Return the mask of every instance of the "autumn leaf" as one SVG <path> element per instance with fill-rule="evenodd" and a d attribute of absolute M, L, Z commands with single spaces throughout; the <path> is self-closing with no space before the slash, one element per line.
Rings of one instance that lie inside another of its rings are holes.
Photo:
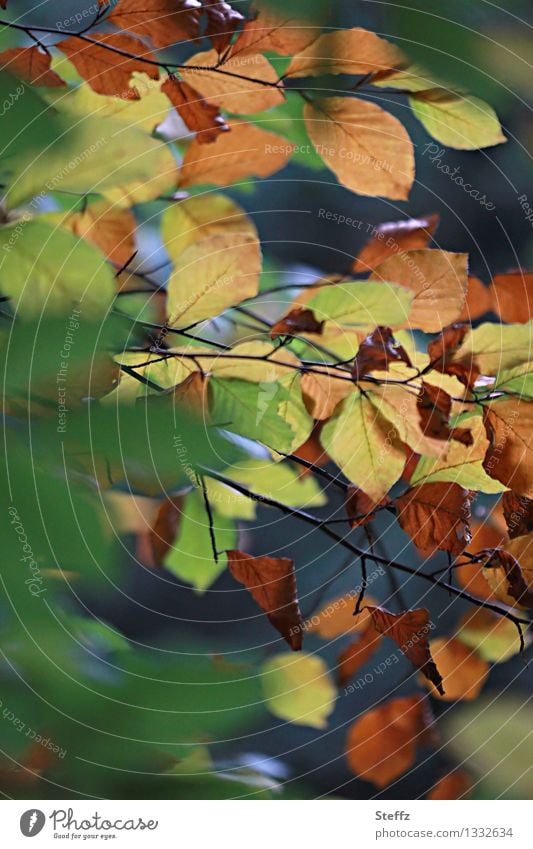
<path fill-rule="evenodd" d="M 202 194 L 190 196 L 168 207 L 162 215 L 161 233 L 165 248 L 170 258 L 174 262 L 178 260 L 186 248 L 205 238 L 215 235 L 230 235 L 245 234 L 257 239 L 257 231 L 252 221 L 240 206 L 227 196 L 216 193 Z"/>
<path fill-rule="evenodd" d="M 423 432 L 431 437 L 444 440 L 453 439 L 467 446 L 473 445 L 472 433 L 468 428 L 450 427 L 450 418 L 452 407 L 452 399 L 443 389 L 422 381 L 421 387 L 417 402 L 417 406 L 419 411 L 420 423 Z"/>
<path fill-rule="evenodd" d="M 285 74 L 288 78 L 315 76 L 330 74 L 367 74 L 371 72 L 393 69 L 405 61 L 402 52 L 394 45 L 370 31 L 360 28 L 352 28 L 327 32 L 320 35 L 293 58 Z"/>
<path fill-rule="evenodd" d="M 233 577 L 247 588 L 256 602 L 266 613 L 272 625 L 276 628 L 293 650 L 300 650 L 302 646 L 303 630 L 303 622 L 298 602 L 294 565 L 294 561 L 288 558 L 274 558 L 267 556 L 252 557 L 244 552 L 236 550 L 226 551 L 228 559 L 228 568 Z"/>
<path fill-rule="evenodd" d="M 445 328 L 437 338 L 428 344 L 428 353 L 432 367 L 437 371 L 455 376 L 468 388 L 472 388 L 480 374 L 480 370 L 474 361 L 473 354 L 463 353 L 461 345 L 468 333 L 468 327 L 464 325 L 455 323 Z"/>
<path fill-rule="evenodd" d="M 262 52 L 272 52 L 282 55 L 292 56 L 304 49 L 308 44 L 316 38 L 316 30 L 310 28 L 307 22 L 293 17 L 285 16 L 282 12 L 278 13 L 265 6 L 256 18 L 246 21 L 242 30 L 231 49 L 230 55 L 235 56 L 253 55 Z"/>
<path fill-rule="evenodd" d="M 179 42 L 197 38 L 200 34 L 199 27 L 201 4 L 198 0 L 119 0 L 115 7 L 107 17 L 106 22 L 114 24 L 118 28 L 141 37 L 148 37 L 156 48 L 169 47 Z"/>
<path fill-rule="evenodd" d="M 456 626 L 457 638 L 466 645 L 476 650 L 481 658 L 491 663 L 505 662 L 520 651 L 520 638 L 515 624 L 507 617 L 494 613 L 486 608 L 478 607 L 466 612 Z"/>
<path fill-rule="evenodd" d="M 338 404 L 352 392 L 353 385 L 350 379 L 340 379 L 337 371 L 326 367 L 315 366 L 312 371 L 308 371 L 303 374 L 301 380 L 301 385 L 304 402 L 310 414 L 317 420 L 325 420 L 330 418 Z"/>
<path fill-rule="evenodd" d="M 435 482 L 420 485 L 409 490 L 403 495 L 395 499 L 399 525 L 410 535 L 414 543 L 424 556 L 429 556 L 441 549 L 455 556 L 461 553 L 469 543 L 471 538 L 469 523 L 470 517 L 470 492 L 454 483 Z"/>
<path fill-rule="evenodd" d="M 147 59 L 151 57 L 145 46 L 139 39 L 132 36 L 113 33 L 95 33 L 90 43 L 82 42 L 75 36 L 59 42 L 56 46 L 67 56 L 78 72 L 98 94 L 115 96 L 124 99 L 141 99 L 135 85 L 129 85 L 134 72 L 145 73 L 152 79 L 158 79 L 159 72 L 156 66 L 114 52 L 112 47 Z"/>
<path fill-rule="evenodd" d="M 410 768 L 414 762 L 418 747 L 434 740 L 430 716 L 423 700 L 416 696 L 409 696 L 392 699 L 377 707 L 367 711 L 350 726 L 346 742 L 346 756 L 349 767 L 355 774 L 383 789 Z"/>
<path fill-rule="evenodd" d="M 159 508 L 150 534 L 150 538 L 154 561 L 156 565 L 162 566 L 167 553 L 172 546 L 175 540 L 177 535 L 181 517 L 183 512 L 184 500 L 183 496 L 167 496 Z"/>
<path fill-rule="evenodd" d="M 293 723 L 320 729 L 326 728 L 329 715 L 333 711 L 337 692 L 325 662 L 321 657 L 303 652 L 297 655 L 286 653 L 276 655 L 264 663 L 261 670 L 261 681 L 267 707 L 275 716 Z"/>
<path fill-rule="evenodd" d="M 433 696 L 447 701 L 464 700 L 473 700 L 478 696 L 487 678 L 489 669 L 487 662 L 482 659 L 475 650 L 471 649 L 458 639 L 442 637 L 431 641 L 430 647 L 433 658 L 442 676 L 443 681 L 444 695 L 439 693 L 432 685 L 425 682 L 430 689 Z"/>
<path fill-rule="evenodd" d="M 116 265 L 121 268 L 131 259 L 135 251 L 135 243 L 136 221 L 130 210 L 117 207 L 105 200 L 99 200 L 78 211 L 67 213 L 52 213 L 48 220 L 56 220 L 66 229 L 78 237 L 87 240 L 95 245 Z"/>
<path fill-rule="evenodd" d="M 533 531 L 533 500 L 525 496 L 518 496 L 512 492 L 508 491 L 503 493 L 502 500 L 504 516 L 506 521 L 509 535 L 511 539 L 525 535 Z"/>
<path fill-rule="evenodd" d="M 492 279 L 490 288 L 491 306 L 495 313 L 504 321 L 510 323 L 520 323 L 529 321 L 533 315 L 533 272 L 516 271 L 497 275 Z"/>
<path fill-rule="evenodd" d="M 429 800 L 450 800 L 463 799 L 468 795 L 472 785 L 472 782 L 468 775 L 462 770 L 455 770 L 443 776 L 432 788 L 426 797 Z"/>
<path fill-rule="evenodd" d="M 0 52 L 0 67 L 28 83 L 38 86 L 51 87 L 61 87 L 66 85 L 65 81 L 51 68 L 51 53 L 42 50 L 37 46 L 23 48 L 11 48 Z"/>
<path fill-rule="evenodd" d="M 521 398 L 503 397 L 484 405 L 483 415 L 489 443 L 483 466 L 487 474 L 506 485 L 519 495 L 527 497 L 531 493 L 533 485 L 533 446 L 531 440 L 533 429 L 533 402 L 521 401 Z"/>
<path fill-rule="evenodd" d="M 526 365 L 530 360 L 530 350 L 533 322 L 503 325 L 485 322 L 472 329 L 468 328 L 461 345 L 453 356 L 453 363 L 467 370 L 472 362 L 482 375 L 497 375 L 501 372 L 512 369 L 517 366 Z"/>
<path fill-rule="evenodd" d="M 351 270 L 355 273 L 364 273 L 373 269 L 390 257 L 400 252 L 427 247 L 438 226 L 440 218 L 437 213 L 418 219 L 409 219 L 379 224 L 372 232 L 372 237 L 359 253 L 352 266 Z"/>
<path fill-rule="evenodd" d="M 363 526 L 375 518 L 377 510 L 390 504 L 390 499 L 386 496 L 376 502 L 360 489 L 357 486 L 349 485 L 346 492 L 345 507 L 346 514 L 350 522 L 351 528 Z"/>
<path fill-rule="evenodd" d="M 468 287 L 467 294 L 462 313 L 459 317 L 458 322 L 471 322 L 483 316 L 492 309 L 491 294 L 490 290 L 478 277 L 470 275 L 468 279 Z"/>
<path fill-rule="evenodd" d="M 491 549 L 477 553 L 480 557 L 484 557 L 483 574 L 495 596 L 501 601 L 511 606 L 518 605 L 527 609 L 533 607 L 533 583 L 530 579 L 526 582 L 521 565 L 512 552 L 504 549 Z M 529 579 L 533 578 L 532 574 L 526 574 Z"/>
<path fill-rule="evenodd" d="M 381 641 L 381 636 L 375 632 L 374 627 L 368 627 L 359 637 L 349 643 L 341 652 L 338 658 L 338 682 L 339 686 L 345 686 L 353 675 L 369 660 L 379 646 Z"/>
<path fill-rule="evenodd" d="M 196 137 L 199 144 L 213 143 L 221 132 L 228 132 L 229 128 L 217 107 L 206 102 L 203 97 L 188 84 L 173 77 L 169 77 L 163 82 L 161 89 L 168 97 L 188 128 L 197 134 Z"/>
<path fill-rule="evenodd" d="M 188 145 L 179 174 L 179 183 L 182 188 L 200 184 L 211 184 L 223 186 L 251 177 L 266 177 L 284 167 L 290 156 L 293 146 L 279 136 L 248 123 L 240 121 L 229 121 L 228 126 L 231 132 L 220 135 L 215 142 L 208 147 L 199 144 L 197 137 Z"/>
<path fill-rule="evenodd" d="M 318 321 L 312 310 L 303 308 L 296 308 L 289 311 L 287 315 L 275 323 L 271 328 L 270 335 L 272 339 L 285 335 L 296 336 L 302 333 L 312 333 L 321 334 L 324 326 L 324 321 Z"/>
<path fill-rule="evenodd" d="M 355 380 L 359 379 L 365 374 L 377 370 L 383 370 L 388 371 L 389 363 L 394 362 L 403 362 L 411 368 L 411 362 L 407 353 L 403 347 L 397 343 L 393 336 L 391 329 L 387 327 L 377 327 L 372 334 L 366 337 L 361 344 L 353 363 L 352 372 Z"/>
<path fill-rule="evenodd" d="M 435 663 L 432 658 L 429 647 L 428 638 L 430 627 L 428 610 L 424 608 L 415 609 L 396 614 L 392 613 L 381 607 L 366 606 L 371 615 L 373 626 L 377 632 L 394 640 L 413 665 L 421 670 L 422 674 L 435 685 L 439 693 L 443 694 L 442 678 Z"/>
<path fill-rule="evenodd" d="M 414 296 L 409 317 L 409 326 L 429 332 L 439 332 L 446 326 L 457 320 L 463 309 L 468 285 L 467 268 L 467 254 L 457 253 L 434 249 L 420 249 L 407 251 L 389 258 L 379 265 L 372 273 L 370 279 L 386 281 L 398 284 L 414 292 Z"/>
<path fill-rule="evenodd" d="M 414 93 L 410 96 L 409 101 L 415 115 L 422 123 L 430 135 L 448 147 L 457 149 L 472 150 L 493 146 L 508 141 L 502 132 L 501 127 L 495 112 L 488 104 L 476 97 L 459 95 L 442 88 L 435 88 Z"/>
<path fill-rule="evenodd" d="M 306 103 L 304 109 L 304 118 L 308 134 L 318 153 L 335 174 L 342 185 L 362 195 L 377 196 L 403 200 L 407 199 L 414 177 L 414 163 L 413 146 L 405 129 L 398 120 L 375 104 L 351 97 L 334 97 Z"/>
<path fill-rule="evenodd" d="M 205 28 L 204 35 L 211 39 L 214 48 L 219 54 L 223 53 L 226 48 L 230 43 L 235 32 L 244 18 L 242 14 L 231 7 L 231 5 L 223 0 L 202 0 L 202 5 L 207 18 L 207 24 Z"/>
<path fill-rule="evenodd" d="M 231 56 L 221 63 L 216 49 L 196 54 L 190 58 L 180 72 L 181 77 L 203 96 L 209 103 L 213 103 L 230 112 L 241 114 L 250 114 L 266 110 L 283 102 L 284 98 L 282 89 L 278 84 L 278 76 L 275 70 L 265 57 L 260 54 L 245 57 Z"/>

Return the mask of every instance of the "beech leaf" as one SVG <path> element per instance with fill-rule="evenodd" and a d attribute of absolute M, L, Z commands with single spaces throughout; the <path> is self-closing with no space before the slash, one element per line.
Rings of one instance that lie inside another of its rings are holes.
<path fill-rule="evenodd" d="M 454 483 L 435 482 L 421 485 L 409 490 L 403 495 L 395 499 L 395 505 L 398 512 L 398 521 L 403 530 L 410 535 L 414 543 L 424 556 L 429 556 L 439 550 L 444 550 L 455 556 L 461 553 L 471 540 L 470 523 L 470 503 L 471 497 L 469 491 Z"/>
<path fill-rule="evenodd" d="M 227 132 L 229 128 L 217 107 L 206 102 L 202 96 L 190 85 L 173 77 L 169 77 L 163 82 L 161 89 L 167 96 L 188 128 L 196 133 L 196 137 L 199 144 L 213 143 L 221 132 Z"/>

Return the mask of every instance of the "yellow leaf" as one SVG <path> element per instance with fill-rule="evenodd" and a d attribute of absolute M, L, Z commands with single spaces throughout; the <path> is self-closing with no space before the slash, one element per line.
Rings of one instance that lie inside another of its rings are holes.
<path fill-rule="evenodd" d="M 416 453 L 434 457 L 445 455 L 448 445 L 443 439 L 436 439 L 425 435 L 421 427 L 419 409 L 417 405 L 418 397 L 412 390 L 405 387 L 390 385 L 373 386 L 372 391 L 367 393 L 370 400 L 385 419 L 392 424 L 402 442 L 406 443 Z"/>
<path fill-rule="evenodd" d="M 265 177 L 283 168 L 290 156 L 294 146 L 281 137 L 248 123 L 241 121 L 229 121 L 230 132 L 222 133 L 215 142 L 208 145 L 200 144 L 196 138 L 188 145 L 179 174 L 179 184 L 183 187 L 200 184 L 212 184 L 222 186 L 227 186 L 250 177 Z"/>
<path fill-rule="evenodd" d="M 488 104 L 478 98 L 454 93 L 441 88 L 435 88 L 425 91 L 421 91 L 410 97 L 409 101 L 414 113 L 424 126 L 430 135 L 446 146 L 457 149 L 473 150 L 493 146 L 506 141 L 496 114 Z"/>
<path fill-rule="evenodd" d="M 533 336 L 533 320 L 525 324 L 512 324 L 506 325 L 491 323 L 485 323 L 468 332 L 453 358 L 454 361 L 469 360 L 472 355 L 482 374 L 487 375 L 495 375 L 504 370 L 513 368 L 527 362 L 531 359 L 531 343 Z"/>
<path fill-rule="evenodd" d="M 287 652 L 275 656 L 262 665 L 261 680 L 266 703 L 268 708 L 275 716 L 293 723 L 323 729 L 327 727 L 327 721 L 334 708 L 337 692 L 324 660 L 318 656 L 305 653 L 294 654 Z"/>
<path fill-rule="evenodd" d="M 372 273 L 370 279 L 386 281 L 398 284 L 414 292 L 414 297 L 408 321 L 410 327 L 424 330 L 428 332 L 438 332 L 444 327 L 458 319 L 463 308 L 468 286 L 467 266 L 468 258 L 467 254 L 431 249 L 422 249 L 403 252 L 391 257 L 381 264 Z"/>
<path fill-rule="evenodd" d="M 371 401 L 356 390 L 341 403 L 333 416 L 323 427 L 320 438 L 323 447 L 349 480 L 377 502 L 383 497 L 400 477 L 405 463 L 405 455 L 395 428 L 380 415 Z"/>
<path fill-rule="evenodd" d="M 188 246 L 202 239 L 216 234 L 237 233 L 250 235 L 257 239 L 257 233 L 253 222 L 239 206 L 227 196 L 209 193 L 187 198 L 168 207 L 162 216 L 161 233 L 167 252 L 172 260 L 176 260 Z"/>
<path fill-rule="evenodd" d="M 484 608 L 476 608 L 464 614 L 457 628 L 457 636 L 460 641 L 471 648 L 476 650 L 480 657 L 484 660 L 497 663 L 506 661 L 520 650 L 520 643 L 516 626 L 508 618 L 495 614 Z"/>
<path fill-rule="evenodd" d="M 135 251 L 135 235 L 136 225 L 135 218 L 129 210 L 115 207 L 106 200 L 101 200 L 87 206 L 83 211 L 50 213 L 44 220 L 57 223 L 78 237 L 87 240 L 95 245 L 113 262 L 119 266 L 123 266 Z"/>
<path fill-rule="evenodd" d="M 261 260 L 259 244 L 255 238 L 246 234 L 215 234 L 195 242 L 185 249 L 176 262 L 168 286 L 168 312 L 170 325 L 183 327 L 214 316 L 245 299 L 257 294 Z"/>
<path fill-rule="evenodd" d="M 370 72 L 383 71 L 397 67 L 405 60 L 402 52 L 394 45 L 370 31 L 360 28 L 353 28 L 323 33 L 293 58 L 285 74 L 288 77 L 302 77 L 332 74 L 366 74 Z"/>
<path fill-rule="evenodd" d="M 213 103 L 230 112 L 241 114 L 249 114 L 266 110 L 283 102 L 284 98 L 282 88 L 277 86 L 278 74 L 266 58 L 259 53 L 243 56 L 232 56 L 222 64 L 217 50 L 211 50 L 193 55 L 187 62 L 188 67 L 183 68 L 180 72 L 181 77 L 197 91 L 209 102 Z M 197 67 L 206 68 L 211 70 L 196 70 Z"/>
<path fill-rule="evenodd" d="M 328 419 L 333 413 L 338 403 L 351 393 L 354 387 L 348 375 L 342 375 L 347 379 L 339 379 L 339 373 L 326 368 L 314 367 L 313 372 L 305 372 L 302 377 L 301 386 L 307 408 L 314 419 L 321 420 Z"/>
<path fill-rule="evenodd" d="M 415 169 L 413 147 L 405 128 L 398 120 L 375 104 L 350 97 L 336 97 L 305 104 L 304 115 L 307 131 L 317 152 L 336 175 L 340 183 L 358 194 L 406 200 L 413 182 Z"/>

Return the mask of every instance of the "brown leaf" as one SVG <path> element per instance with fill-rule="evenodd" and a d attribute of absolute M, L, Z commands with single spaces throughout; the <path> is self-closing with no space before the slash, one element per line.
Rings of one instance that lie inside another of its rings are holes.
<path fill-rule="evenodd" d="M 353 485 L 349 485 L 346 493 L 345 510 L 350 522 L 352 528 L 363 526 L 374 519 L 378 508 L 390 504 L 390 499 L 386 496 L 377 503 L 367 495 L 364 491 Z"/>
<path fill-rule="evenodd" d="M 381 788 L 385 787 L 409 769 L 414 763 L 417 747 L 433 741 L 434 737 L 431 728 L 431 720 L 427 706 L 423 700 L 415 695 L 393 699 L 375 708 L 369 710 L 350 727 L 346 743 L 346 755 L 349 767 L 354 773 Z"/>
<path fill-rule="evenodd" d="M 390 328 L 378 326 L 371 335 L 367 336 L 361 344 L 353 363 L 352 374 L 356 380 L 361 379 L 363 375 L 376 370 L 388 370 L 389 362 L 404 362 L 408 367 L 412 365 L 408 355 L 404 348 L 396 342 Z"/>
<path fill-rule="evenodd" d="M 512 489 L 515 493 L 528 497 L 533 487 L 533 445 L 531 439 L 533 428 L 533 402 L 524 401 L 518 397 L 498 398 L 483 407 L 483 416 L 487 435 L 490 443 L 482 466 L 488 474 Z"/>
<path fill-rule="evenodd" d="M 491 311 L 492 307 L 490 289 L 478 278 L 474 276 L 469 276 L 468 281 L 468 287 L 466 299 L 463 308 L 462 312 L 458 320 L 461 322 L 471 322 Z"/>
<path fill-rule="evenodd" d="M 416 486 L 394 500 L 398 514 L 398 521 L 403 530 L 410 535 L 414 543 L 424 556 L 429 556 L 439 550 L 447 551 L 456 556 L 462 552 L 471 539 L 469 523 L 470 517 L 470 493 L 457 484 L 448 482 L 433 482 Z"/>
<path fill-rule="evenodd" d="M 452 405 L 452 399 L 443 389 L 423 381 L 417 403 L 422 431 L 427 435 L 431 437 L 444 440 L 453 439 L 467 446 L 474 444 L 471 430 L 467 428 L 450 428 L 449 421 Z"/>
<path fill-rule="evenodd" d="M 304 624 L 309 632 L 317 635 L 323 639 L 331 640 L 339 636 L 357 633 L 361 634 L 365 632 L 371 623 L 371 617 L 365 606 L 356 617 L 354 614 L 358 593 L 354 591 L 329 601 Z M 365 595 L 366 601 L 373 605 L 374 600 Z"/>
<path fill-rule="evenodd" d="M 120 0 L 116 6 L 107 17 L 106 21 L 121 29 L 142 37 L 149 37 L 155 47 L 169 47 L 179 42 L 196 38 L 200 36 L 199 26 L 201 10 L 201 3 L 197 0 Z"/>
<path fill-rule="evenodd" d="M 231 50 L 231 56 L 254 54 L 267 51 L 289 56 L 294 55 L 302 50 L 317 37 L 317 30 L 310 27 L 307 22 L 271 11 L 268 7 L 261 11 L 255 19 L 246 21 L 242 31 L 237 38 Z"/>
<path fill-rule="evenodd" d="M 324 326 L 324 321 L 318 321 L 311 309 L 299 307 L 291 310 L 286 316 L 275 323 L 271 329 L 270 334 L 271 338 L 273 339 L 283 335 L 298 335 L 302 333 L 312 333 L 321 334 Z"/>
<path fill-rule="evenodd" d="M 302 646 L 302 628 L 303 622 L 298 602 L 297 591 L 293 560 L 288 558 L 273 558 L 266 556 L 253 557 L 239 550 L 230 550 L 226 552 L 228 559 L 228 567 L 233 577 L 247 588 L 256 602 L 266 613 L 271 623 L 284 638 L 293 650 L 300 650 Z"/>
<path fill-rule="evenodd" d="M 510 491 L 503 492 L 502 503 L 505 520 L 507 524 L 509 536 L 511 539 L 525 535 L 533 530 L 533 500 L 524 496 L 518 496 L 514 493 Z"/>
<path fill-rule="evenodd" d="M 196 90 L 186 83 L 170 76 L 162 85 L 161 89 L 167 96 L 188 128 L 197 133 L 196 137 L 199 144 L 213 143 L 220 133 L 230 130 L 224 119 L 220 114 L 218 107 L 208 103 Z"/>
<path fill-rule="evenodd" d="M 318 154 L 337 177 L 342 185 L 362 195 L 377 196 L 403 200 L 407 199 L 414 177 L 414 162 L 413 145 L 403 125 L 394 117 L 375 104 L 352 97 L 332 97 L 304 104 L 304 118 L 308 134 Z"/>
<path fill-rule="evenodd" d="M 210 38 L 214 47 L 220 55 L 229 44 L 236 30 L 244 19 L 243 15 L 223 0 L 202 0 L 202 4 L 207 17 L 207 25 L 205 29 L 204 35 Z"/>
<path fill-rule="evenodd" d="M 293 452 L 295 456 L 300 458 L 319 467 L 324 467 L 328 465 L 330 459 L 326 451 L 322 448 L 319 438 L 321 423 L 318 423 L 315 427 L 307 440 Z M 313 472 L 305 467 L 300 467 L 300 476 L 302 477 Z"/>
<path fill-rule="evenodd" d="M 155 565 L 162 566 L 164 561 L 165 556 L 173 544 L 176 538 L 183 510 L 184 500 L 183 496 L 167 496 L 165 500 L 161 505 L 157 513 L 153 527 L 150 535 L 150 539 L 153 552 L 153 560 Z"/>
<path fill-rule="evenodd" d="M 511 606 L 516 604 L 527 609 L 533 607 L 533 586 L 525 580 L 520 563 L 511 552 L 501 549 L 490 549 L 484 552 L 479 552 L 480 556 L 486 555 L 486 559 L 483 565 L 483 574 L 491 589 L 498 599 Z"/>
<path fill-rule="evenodd" d="M 206 421 L 208 417 L 208 405 L 207 398 L 208 378 L 197 370 L 189 375 L 171 391 L 175 401 L 178 406 L 191 412 Z"/>
<path fill-rule="evenodd" d="M 124 99 L 140 99 L 140 95 L 134 86 L 129 86 L 133 72 L 145 73 L 152 79 L 158 79 L 159 75 L 158 68 L 114 52 L 101 45 L 106 45 L 147 58 L 152 58 L 141 41 L 133 36 L 113 33 L 94 33 L 91 38 L 98 43 L 84 43 L 74 36 L 60 42 L 55 46 L 62 51 L 72 63 L 80 75 L 86 80 L 93 90 L 100 94 L 114 96 Z"/>
<path fill-rule="evenodd" d="M 451 800 L 462 799 L 467 796 L 471 788 L 472 784 L 471 780 L 467 774 L 461 770 L 456 770 L 447 774 L 437 782 L 426 796 L 427 800 Z"/>
<path fill-rule="evenodd" d="M 533 314 L 533 272 L 523 272 L 519 270 L 497 275 L 493 278 L 490 291 L 492 300 L 492 308 L 502 320 L 508 323 L 524 323 L 529 321 Z"/>
<path fill-rule="evenodd" d="M 487 662 L 480 658 L 476 651 L 471 649 L 459 640 L 444 637 L 433 640 L 430 645 L 431 651 L 443 679 L 444 695 L 429 685 L 433 697 L 442 699 L 446 701 L 465 700 L 473 700 L 478 696 L 488 675 L 489 667 Z"/>
<path fill-rule="evenodd" d="M 362 249 L 353 263 L 351 270 L 356 273 L 364 273 L 376 268 L 379 264 L 395 254 L 403 251 L 427 247 L 438 226 L 440 218 L 436 213 L 420 219 L 408 219 L 404 221 L 381 223 L 372 232 L 372 237 Z"/>
<path fill-rule="evenodd" d="M 28 83 L 39 86 L 54 87 L 61 87 L 66 85 L 65 81 L 51 68 L 51 54 L 44 51 L 37 46 L 24 48 L 10 48 L 0 53 L 0 67 Z"/>
<path fill-rule="evenodd" d="M 243 57 L 238 56 L 230 57 L 221 64 L 219 56 L 215 49 L 193 55 L 180 71 L 180 76 L 204 97 L 208 101 L 236 114 L 250 114 L 268 109 L 284 102 L 283 88 L 278 85 L 278 75 L 275 69 L 262 54 Z"/>
<path fill-rule="evenodd" d="M 381 607 L 366 606 L 372 617 L 373 625 L 377 632 L 394 640 L 413 665 L 421 670 L 422 674 L 435 685 L 439 693 L 443 694 L 442 678 L 431 655 L 428 642 L 429 626 L 429 611 L 424 608 L 413 609 L 399 614 L 394 614 Z"/>
<path fill-rule="evenodd" d="M 469 388 L 473 387 L 480 374 L 480 370 L 471 356 L 458 360 L 453 360 L 469 330 L 468 326 L 456 323 L 450 325 L 443 330 L 435 340 L 428 344 L 428 353 L 433 368 L 437 371 L 455 376 L 464 385 Z"/>
<path fill-rule="evenodd" d="M 338 659 L 338 686 L 345 686 L 350 679 L 369 659 L 374 653 L 378 647 L 381 641 L 381 636 L 376 633 L 373 627 L 369 627 L 359 637 L 348 644 L 340 653 Z"/>
<path fill-rule="evenodd" d="M 179 183 L 182 188 L 205 183 L 225 186 L 253 176 L 265 177 L 283 168 L 290 156 L 293 146 L 280 137 L 251 124 L 241 121 L 229 121 L 228 125 L 232 132 L 220 135 L 210 147 L 199 144 L 197 137 L 188 145 L 179 175 Z"/>

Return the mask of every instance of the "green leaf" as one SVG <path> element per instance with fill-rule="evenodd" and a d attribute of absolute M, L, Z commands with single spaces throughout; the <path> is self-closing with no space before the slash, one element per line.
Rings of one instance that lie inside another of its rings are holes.
<path fill-rule="evenodd" d="M 449 148 L 472 150 L 493 146 L 506 141 L 496 114 L 488 104 L 476 97 L 458 95 L 441 88 L 437 88 L 419 92 L 408 99 L 415 115 L 421 122 L 432 137 Z"/>
<path fill-rule="evenodd" d="M 526 362 L 513 368 L 503 370 L 498 373 L 492 388 L 510 393 L 515 393 L 520 395 L 524 398 L 533 398 L 533 363 L 529 362 Z"/>
<path fill-rule="evenodd" d="M 306 296 L 305 306 L 312 309 L 318 320 L 330 320 L 342 325 L 351 325 L 363 328 L 373 328 L 378 325 L 386 325 L 393 326 L 402 324 L 407 320 L 414 295 L 405 288 L 384 282 L 360 281 L 338 283 L 321 287 L 308 300 Z"/>
<path fill-rule="evenodd" d="M 458 362 L 465 358 L 466 362 L 473 356 L 483 375 L 493 375 L 529 362 L 531 355 L 531 342 L 533 331 L 533 320 L 525 324 L 510 324 L 506 325 L 491 323 L 484 323 L 469 332 L 465 337 L 461 346 L 455 354 L 453 360 Z"/>
<path fill-rule="evenodd" d="M 293 723 L 323 729 L 327 727 L 328 719 L 334 708 L 337 691 L 329 672 L 326 662 L 319 656 L 303 652 L 295 654 L 287 652 L 275 656 L 263 664 L 261 672 L 261 680 L 267 706 L 275 716 Z"/>
<path fill-rule="evenodd" d="M 256 384 L 236 378 L 220 379 L 212 377 L 209 382 L 210 412 L 213 424 L 250 439 L 258 440 L 272 449 L 290 453 L 294 440 L 294 433 L 290 425 L 279 412 L 280 403 L 287 400 L 287 390 L 278 382 L 263 382 Z"/>
<path fill-rule="evenodd" d="M 216 580 L 226 567 L 225 556 L 220 556 L 218 564 L 214 559 L 208 520 L 202 494 L 196 491 L 187 496 L 183 512 L 179 520 L 178 535 L 172 547 L 168 552 L 164 561 L 165 567 L 177 577 L 192 585 L 198 593 L 203 593 Z M 217 511 L 216 506 L 212 504 L 214 532 L 218 551 L 236 548 L 237 532 L 233 521 Z"/>

